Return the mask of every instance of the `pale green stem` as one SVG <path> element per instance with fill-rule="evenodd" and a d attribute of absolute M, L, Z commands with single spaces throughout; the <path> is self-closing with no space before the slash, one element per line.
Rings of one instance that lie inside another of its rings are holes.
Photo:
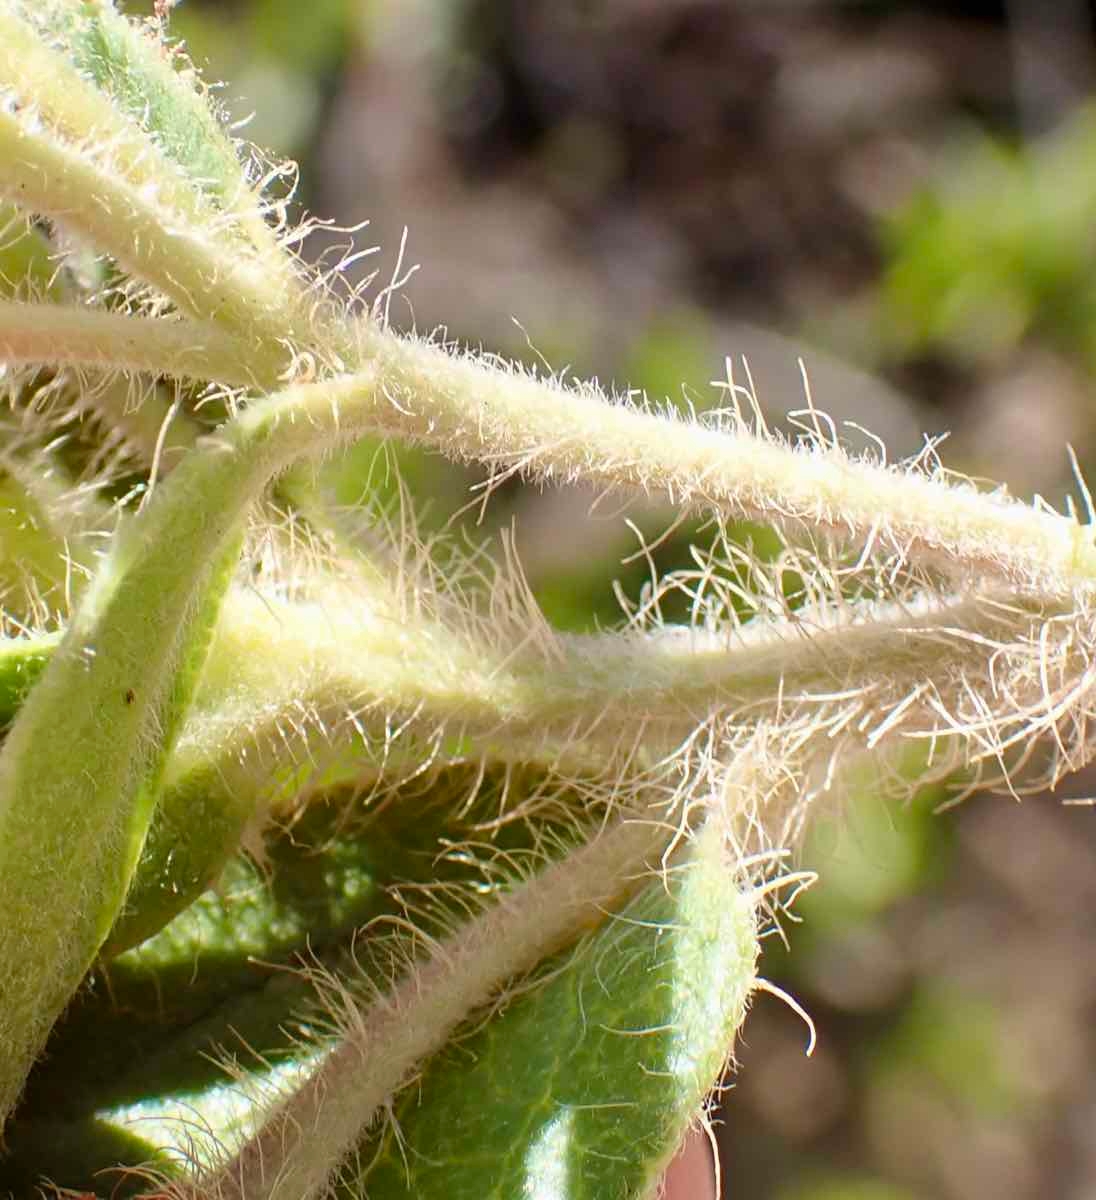
<path fill-rule="evenodd" d="M 739 427 L 721 432 L 624 404 L 611 404 L 592 389 L 570 388 L 370 328 L 363 336 L 359 355 L 370 363 L 360 374 L 285 392 L 285 404 L 306 409 L 329 400 L 335 410 L 345 410 L 349 435 L 384 434 L 415 440 L 455 457 L 488 462 L 496 473 L 517 471 L 546 480 L 595 482 L 604 486 L 664 495 L 681 508 L 712 509 L 737 517 L 826 532 L 944 570 L 950 575 L 1002 581 L 1045 596 L 1096 587 L 1096 548 L 1091 527 L 998 494 L 980 493 L 970 484 L 953 484 L 913 471 L 852 459 L 837 449 L 796 449 Z M 155 368 L 156 342 L 150 338 L 146 369 L 172 370 L 169 348 Z M 144 338 L 136 327 L 128 339 L 139 344 Z"/>
<path fill-rule="evenodd" d="M 39 33 L 20 17 L 0 8 L 0 84 L 12 88 L 22 104 L 32 106 L 40 120 L 62 132 L 70 143 L 109 145 L 112 160 L 132 185 L 155 190 L 163 204 L 206 226 L 215 215 L 174 165 L 166 160 L 153 141 L 127 120 L 108 96 L 83 78 L 66 55 L 45 45 Z"/>
<path fill-rule="evenodd" d="M 191 380 L 214 380 L 236 386 L 249 386 L 255 382 L 242 345 L 220 329 L 205 322 L 181 320 L 143 320 L 108 311 L 64 305 L 47 305 L 0 300 L 0 362 L 22 365 L 60 366 L 139 372 Z"/>
<path fill-rule="evenodd" d="M 992 658 L 999 678 L 1015 679 L 1030 657 L 1045 615 L 961 600 L 913 618 L 899 608 L 874 607 L 858 617 L 866 623 L 810 631 L 808 622 L 780 630 L 761 625 L 733 642 L 684 636 L 562 637 L 548 659 L 537 653 L 492 655 L 439 626 L 422 622 L 403 627 L 329 598 L 322 606 L 291 604 L 238 591 L 228 597 L 195 705 L 165 770 L 158 822 L 175 831 L 172 841 L 157 840 L 167 858 L 144 858 L 134 886 L 143 898 L 130 900 L 131 915 L 111 933 L 110 954 L 153 932 L 201 891 L 265 800 L 289 802 L 305 790 L 379 770 L 394 781 L 420 764 L 425 745 L 441 764 L 450 748 L 471 745 L 491 759 L 545 763 L 552 769 L 612 781 L 624 771 L 638 781 L 669 766 L 668 780 L 675 786 L 674 753 L 707 716 L 744 730 L 813 708 L 824 724 L 827 711 L 854 712 L 860 745 L 928 732 L 950 733 L 934 704 L 961 693 L 962 680 L 983 678 Z M 999 714 L 1002 733 L 1030 721 L 1039 708 L 1038 671 L 1026 663 L 1028 685 L 1011 687 L 1016 710 Z M 44 652 L 31 640 L 24 645 L 29 665 L 15 677 L 29 687 Z M 187 812 L 215 810 L 209 789 L 221 798 L 217 839 L 206 816 L 196 827 Z M 5 649 L 14 670 L 21 642 Z M 14 715 L 14 691 L 0 721 Z M 270 789 L 292 776 L 290 792 Z M 403 731 L 393 743 L 393 722 Z"/>
<path fill-rule="evenodd" d="M 543 757 L 565 748 L 603 760 L 606 753 L 630 749 L 642 729 L 643 761 L 650 765 L 669 753 L 710 713 L 747 725 L 778 720 L 781 707 L 822 702 L 838 695 L 858 703 L 864 738 L 900 703 L 928 683 L 953 693 L 961 679 L 985 676 L 992 658 L 1002 679 L 1015 667 L 1009 655 L 1031 658 L 1049 613 L 965 598 L 913 615 L 901 606 L 848 606 L 847 621 L 813 629 L 808 619 L 747 627 L 732 639 L 669 630 L 653 635 L 560 636 L 548 647 L 491 652 L 474 639 L 425 620 L 397 622 L 329 595 L 323 604 L 290 603 L 239 591 L 228 597 L 194 708 L 168 766 L 164 785 L 183 787 L 186 778 L 213 769 L 239 791 L 255 793 L 269 782 L 271 761 L 307 763 L 397 750 L 384 735 L 392 713 L 406 714 L 405 736 L 428 738 L 446 729 L 482 747 L 522 744 L 523 753 Z M 903 727 L 925 730 L 925 705 L 904 707 Z M 22 642 L 0 644 L 13 657 Z M 36 641 L 27 641 L 25 653 L 37 657 Z"/>
<path fill-rule="evenodd" d="M 7 965 L 0 987 L 0 1119 L 7 1116 L 54 1020 L 71 996 L 115 918 L 136 863 L 152 811 L 157 771 L 200 665 L 214 599 L 235 559 L 234 532 L 239 526 L 239 510 L 209 510 L 201 486 L 188 492 L 185 481 L 166 504 L 154 505 L 147 516 L 124 531 L 43 676 L 24 705 L 0 753 L 0 912 L 0 956 Z M 206 553 L 187 554 L 195 540 Z"/>
<path fill-rule="evenodd" d="M 167 44 L 102 2 L 91 6 L 79 0 L 24 0 L 14 6 L 27 18 L 63 32 L 64 49 L 80 72 L 91 75 L 98 87 L 108 95 L 112 112 L 122 109 L 130 119 L 147 132 L 198 188 L 212 195 L 221 207 L 228 208 L 257 247 L 273 257 L 281 254 L 273 231 L 263 217 L 263 199 L 251 188 L 235 147 L 217 121 L 194 69 L 180 57 L 180 46 Z M 84 105 L 85 95 L 72 87 L 68 75 L 63 86 L 44 92 L 55 100 L 49 119 L 61 122 L 72 136 L 86 136 L 91 111 Z M 284 262 L 271 261 L 275 269 L 284 270 Z M 43 103 L 43 94 L 36 91 L 36 102 Z"/>
<path fill-rule="evenodd" d="M 555 636 L 546 645 L 487 647 L 483 639 L 425 620 L 392 621 L 330 594 L 321 604 L 290 604 L 237 592 L 225 606 L 214 654 L 208 666 L 203 696 L 175 756 L 173 770 L 188 771 L 187 760 L 228 762 L 252 739 L 284 745 L 303 761 L 310 741 L 317 751 L 334 736 L 359 746 L 395 712 L 407 715 L 408 733 L 427 735 L 444 727 L 469 736 L 477 746 L 521 742 L 528 753 L 537 745 L 543 754 L 566 747 L 607 753 L 630 747 L 641 729 L 648 763 L 669 752 L 708 715 L 719 714 L 749 724 L 778 720 L 780 708 L 845 694 L 881 720 L 891 706 L 933 679 L 949 689 L 961 678 L 985 675 L 993 656 L 1003 677 L 1010 664 L 1008 647 L 1032 647 L 1049 613 L 968 599 L 939 604 L 915 615 L 901 606 L 849 605 L 845 620 L 813 628 L 809 616 L 781 625 L 760 622 L 732 637 L 668 630 L 652 635 Z"/>
<path fill-rule="evenodd" d="M 144 465 L 155 463 L 157 476 L 164 476 L 202 431 L 179 405 L 169 405 L 154 381 L 128 379 L 118 372 L 139 372 L 151 364 L 160 373 L 182 379 L 207 379 L 200 363 L 214 363 L 218 356 L 239 364 L 239 349 L 219 330 L 204 324 L 166 320 L 134 323 L 112 312 L 61 305 L 43 305 L 0 300 L 0 366 L 59 369 L 72 368 L 82 372 L 62 393 L 77 413 L 93 415 L 103 431 L 99 453 L 105 457 L 122 445 Z M 45 443 L 51 438 L 57 415 L 50 410 L 40 415 L 32 402 L 22 407 L 23 431 Z M 94 462 L 89 470 L 94 474 L 99 467 Z"/>
<path fill-rule="evenodd" d="M 308 345 L 314 335 L 306 314 L 300 313 L 298 299 L 280 294 L 264 261 L 240 247 L 225 246 L 214 217 L 213 226 L 165 202 L 158 189 L 136 185 L 110 160 L 109 145 L 92 151 L 65 144 L 33 116 L 0 106 L 0 190 L 23 210 L 44 215 L 82 235 L 99 250 L 112 254 L 126 270 L 150 283 L 172 299 L 185 314 L 218 321 L 247 341 L 251 369 L 257 379 L 269 380 L 290 368 L 294 356 L 282 340 L 293 334 Z"/>
<path fill-rule="evenodd" d="M 71 997 L 111 927 L 128 888 L 152 814 L 161 764 L 201 663 L 201 650 L 218 595 L 237 556 L 228 528 L 221 531 L 217 554 L 188 571 L 184 597 L 182 584 L 167 589 L 168 624 L 155 628 L 145 602 L 169 572 L 180 575 L 169 535 L 152 525 L 156 543 L 115 594 L 110 570 L 97 579 L 58 650 L 19 713 L 0 753 L 0 950 L 6 968 L 0 983 L 0 1121 L 7 1119 L 51 1027 Z M 133 539 L 113 561 L 120 575 Z M 191 519 L 216 527 L 217 518 L 195 512 Z"/>
<path fill-rule="evenodd" d="M 501 368 L 430 345 L 370 329 L 363 334 L 363 353 L 373 368 L 363 385 L 377 389 L 378 424 L 382 432 L 415 440 L 458 458 L 488 462 L 498 476 L 518 472 L 538 479 L 636 490 L 666 497 L 680 509 L 714 509 L 728 515 L 792 528 L 821 531 L 937 568 L 957 578 L 997 579 L 1038 594 L 1058 594 L 1096 587 L 1096 549 L 1092 527 L 997 494 L 980 493 L 971 484 L 951 484 L 913 470 L 852 459 L 837 448 L 794 449 L 771 438 L 754 435 L 740 421 L 727 430 L 710 430 L 690 421 L 642 411 L 627 403 L 608 404 L 592 389 L 540 381 L 515 368 Z M 356 386 L 349 380 L 344 387 L 345 403 L 354 403 Z"/>
<path fill-rule="evenodd" d="M 236 195 L 226 195 L 230 217 L 219 214 L 192 180 L 187 179 L 174 161 L 166 157 L 154 140 L 124 116 L 116 99 L 83 78 L 68 55 L 44 45 L 41 34 L 21 16 L 0 10 L 0 85 L 7 83 L 45 125 L 56 127 L 74 147 L 105 147 L 113 170 L 123 176 L 130 192 L 153 194 L 161 211 L 171 214 L 172 220 L 162 228 L 183 225 L 201 229 L 209 249 L 224 263 L 242 255 L 251 260 L 255 271 L 264 279 L 266 292 L 255 310 L 264 315 L 277 306 L 286 317 L 300 304 L 300 291 L 289 260 L 274 243 L 257 212 L 255 200 L 239 171 Z M 160 271 L 186 285 L 168 260 L 160 261 Z M 245 243 L 237 226 L 240 216 L 245 215 L 249 241 Z M 240 299 L 254 304 L 256 297 L 254 289 L 240 294 Z M 200 294 L 190 293 L 191 302 L 201 306 Z M 129 24 L 115 15 L 113 23 Z M 129 29 L 130 39 L 139 35 Z"/>

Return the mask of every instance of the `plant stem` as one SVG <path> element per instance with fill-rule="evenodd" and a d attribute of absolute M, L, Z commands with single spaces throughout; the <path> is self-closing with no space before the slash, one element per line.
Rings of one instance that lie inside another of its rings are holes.
<path fill-rule="evenodd" d="M 348 415 L 347 437 L 380 434 L 409 438 L 458 459 L 485 461 L 497 475 L 519 472 L 550 482 L 592 481 L 607 487 L 664 495 L 682 510 L 717 510 L 728 516 L 827 534 L 942 571 L 955 579 L 996 580 L 1038 595 L 1057 596 L 1096 589 L 1096 548 L 1091 527 L 1061 515 L 914 471 L 850 458 L 837 448 L 798 449 L 749 431 L 743 422 L 718 430 L 606 400 L 592 388 L 569 387 L 369 327 L 361 336 L 357 357 L 368 365 L 359 373 L 282 394 L 283 409 L 309 411 L 326 402 Z M 140 366 L 166 374 L 179 370 L 179 348 L 149 338 Z M 230 373 L 227 347 L 212 341 L 208 377 Z M 132 332 L 117 324 L 118 353 L 145 341 L 135 320 Z"/>
<path fill-rule="evenodd" d="M 252 386 L 256 380 L 239 343 L 220 329 L 205 322 L 180 320 L 143 320 L 107 311 L 73 306 L 36 304 L 0 300 L 0 362 L 58 367 L 67 366 L 148 373 L 181 379 L 212 380 L 236 386 Z"/>
<path fill-rule="evenodd" d="M 752 433 L 738 417 L 719 430 L 669 415 L 655 415 L 625 403 L 609 404 L 590 386 L 566 386 L 533 378 L 517 368 L 498 365 L 370 328 L 362 334 L 362 355 L 375 370 L 380 431 L 422 442 L 453 457 L 486 462 L 499 477 L 519 473 L 546 481 L 576 482 L 665 496 L 680 510 L 716 510 L 733 517 L 830 534 L 842 541 L 871 546 L 904 562 L 924 564 L 957 579 L 995 579 L 1038 594 L 1059 594 L 1096 588 L 1096 548 L 1091 527 L 1000 495 L 979 493 L 970 483 L 955 484 L 908 469 L 853 459 L 834 446 L 794 449 L 776 439 Z"/>
<path fill-rule="evenodd" d="M 110 157 L 110 146 L 87 150 L 65 142 L 32 115 L 0 105 L 0 189 L 23 210 L 52 218 L 111 255 L 128 270 L 169 296 L 186 315 L 215 318 L 248 343 L 251 369 L 259 379 L 275 378 L 294 361 L 284 339 L 295 333 L 305 344 L 312 342 L 312 330 L 297 298 L 276 287 L 263 261 L 242 246 L 224 245 L 216 216 L 197 219 L 193 212 L 176 210 L 159 189 L 134 184 Z"/>

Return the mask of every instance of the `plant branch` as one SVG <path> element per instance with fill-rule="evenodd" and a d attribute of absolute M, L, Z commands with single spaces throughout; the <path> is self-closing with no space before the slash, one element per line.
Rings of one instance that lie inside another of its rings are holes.
<path fill-rule="evenodd" d="M 200 321 L 142 319 L 108 311 L 64 305 L 47 305 L 0 300 L 0 362 L 22 365 L 63 366 L 136 372 L 187 380 L 214 380 L 234 386 L 252 386 L 255 380 L 239 342 L 214 325 Z"/>
<path fill-rule="evenodd" d="M 287 406 L 327 398 L 350 411 L 361 436 L 380 433 L 412 439 L 455 457 L 486 462 L 498 473 L 518 471 L 547 480 L 593 480 L 605 486 L 665 495 L 682 508 L 714 509 L 729 516 L 824 532 L 942 570 L 951 576 L 996 579 L 1040 595 L 1096 588 L 1096 549 L 1092 529 L 1071 518 L 915 471 L 850 458 L 837 447 L 796 449 L 748 430 L 743 420 L 715 430 L 624 404 L 611 404 L 590 388 L 566 387 L 426 344 L 370 329 L 359 352 L 370 366 L 357 377 L 346 377 L 286 396 Z M 198 325 L 164 334 L 163 323 L 95 313 L 117 365 L 167 374 L 190 374 L 237 384 L 256 381 L 251 369 L 235 365 L 231 342 Z M 30 316 L 16 304 L 0 307 L 0 348 L 5 318 L 12 323 L 11 339 L 28 338 L 22 359 L 31 362 L 38 352 L 19 325 Z M 103 361 L 90 325 L 85 336 L 74 328 L 71 361 Z"/>
<path fill-rule="evenodd" d="M 120 110 L 151 137 L 171 162 L 176 163 L 197 188 L 213 197 L 219 207 L 228 210 L 260 251 L 271 256 L 272 269 L 284 269 L 274 231 L 265 219 L 269 206 L 251 186 L 235 146 L 219 123 L 208 92 L 203 91 L 199 77 L 180 54 L 181 46 L 170 46 L 118 13 L 110 3 L 88 4 L 64 0 L 24 0 L 18 7 L 24 20 L 36 21 L 52 34 L 61 34 L 66 54 L 80 73 L 90 78 L 106 96 L 112 114 Z M 85 96 L 73 89 L 68 75 L 53 108 L 52 119 L 62 120 L 77 137 L 86 129 L 90 111 Z"/>
<path fill-rule="evenodd" d="M 73 143 L 110 145 L 114 159 L 134 186 L 154 189 L 163 203 L 212 229 L 217 208 L 228 216 L 218 224 L 225 252 L 238 251 L 245 237 L 248 253 L 261 261 L 269 275 L 272 291 L 283 285 L 288 297 L 297 287 L 289 262 L 264 219 L 262 200 L 250 187 L 233 148 L 202 98 L 179 76 L 158 43 L 151 42 L 108 4 L 73 4 L 65 0 L 36 0 L 32 6 L 6 0 L 0 7 L 0 80 L 9 81 L 21 97 L 31 100 L 38 114 Z M 46 37 L 62 42 L 63 50 L 46 45 Z"/>
<path fill-rule="evenodd" d="M 454 457 L 487 462 L 499 478 L 516 472 L 546 481 L 576 481 L 664 496 L 680 509 L 709 509 L 790 529 L 818 531 L 895 556 L 901 562 L 922 563 L 959 581 L 995 579 L 1037 594 L 1062 594 L 1096 587 L 1096 547 L 1092 527 L 1048 511 L 1035 509 L 999 493 L 984 494 L 968 482 L 950 483 L 942 475 L 851 458 L 819 435 L 811 447 L 792 448 L 773 437 L 755 434 L 736 410 L 723 415 L 720 428 L 706 428 L 671 414 L 655 414 L 626 403 L 609 403 L 590 385 L 568 386 L 535 378 L 519 369 L 369 328 L 363 331 L 361 357 L 370 362 L 374 376 L 362 382 L 376 391 L 379 431 L 416 440 Z M 341 384 L 353 395 L 354 384 Z"/>
<path fill-rule="evenodd" d="M 979 716 L 962 710 L 969 684 L 994 673 L 1003 698 L 962 751 L 942 755 L 937 770 L 988 755 L 1024 731 L 1061 723 L 1060 691 L 1045 691 L 1045 680 L 1084 676 L 1076 625 L 1050 612 L 980 600 L 960 600 L 913 614 L 900 605 L 850 605 L 843 622 L 814 629 L 808 612 L 781 628 L 759 622 L 733 638 L 674 634 L 563 637 L 515 656 L 433 623 L 400 624 L 326 594 L 323 605 L 286 602 L 237 590 L 227 601 L 193 708 L 167 764 L 154 827 L 174 830 L 169 838 L 153 834 L 132 883 L 127 919 L 112 930 L 109 954 L 154 931 L 207 886 L 246 828 L 273 800 L 291 809 L 300 792 L 381 770 L 391 784 L 420 769 L 423 755 L 444 764 L 449 748 L 471 745 L 490 758 L 541 762 L 555 772 L 588 777 L 587 787 L 627 794 L 657 783 L 675 791 L 689 773 L 676 757 L 706 722 L 731 733 L 805 713 L 817 732 L 845 728 L 844 740 L 872 749 L 908 737 L 947 739 Z M 48 653 L 36 640 L 4 646 L 4 658 L 26 690 Z M 11 691 L 0 719 L 11 719 L 18 693 Z M 197 824 L 187 818 L 197 805 L 212 815 Z M 1085 707 L 1079 694 L 1069 720 Z M 1042 632 L 1059 624 L 1052 640 Z"/>
<path fill-rule="evenodd" d="M 256 379 L 276 379 L 294 360 L 284 340 L 294 333 L 307 345 L 315 339 L 308 318 L 300 310 L 300 299 L 272 277 L 263 260 L 221 236 L 219 216 L 200 212 L 201 204 L 191 191 L 183 192 L 192 202 L 180 211 L 160 188 L 135 184 L 111 157 L 109 143 L 85 149 L 61 139 L 31 111 L 14 111 L 10 103 L 0 104 L 0 190 L 23 210 L 49 217 L 87 239 L 96 248 L 110 254 L 128 270 L 172 299 L 185 315 L 217 320 L 249 343 L 250 367 Z"/>

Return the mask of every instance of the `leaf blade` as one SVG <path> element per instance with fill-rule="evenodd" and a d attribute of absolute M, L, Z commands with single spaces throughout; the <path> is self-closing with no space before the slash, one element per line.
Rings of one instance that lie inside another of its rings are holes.
<path fill-rule="evenodd" d="M 476 1200 L 521 1196 L 571 1200 L 621 1200 L 648 1195 L 722 1070 L 752 987 L 756 948 L 752 905 L 720 858 L 714 832 L 704 832 L 688 865 L 668 885 L 656 879 L 624 912 L 601 928 L 543 985 L 515 999 L 503 1013 L 434 1060 L 397 1103 L 392 1123 L 360 1153 L 369 1167 L 341 1193 L 373 1199 Z"/>

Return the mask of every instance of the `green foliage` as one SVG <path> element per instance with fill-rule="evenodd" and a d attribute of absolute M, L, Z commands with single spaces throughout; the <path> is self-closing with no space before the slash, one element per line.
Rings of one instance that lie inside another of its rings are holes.
<path fill-rule="evenodd" d="M 958 156 L 940 182 L 922 192 L 890 222 L 885 234 L 889 263 L 884 288 L 880 332 L 902 350 L 938 349 L 964 362 L 993 360 L 1036 332 L 1092 367 L 1096 366 L 1094 265 L 1091 227 L 1096 208 L 1093 165 L 1096 160 L 1096 112 L 1088 107 L 1079 109 L 1060 129 L 1029 147 L 1013 148 L 983 139 Z"/>
<path fill-rule="evenodd" d="M 498 1016 L 431 1062 L 417 1088 L 409 1090 L 378 1138 L 361 1151 L 363 1186 L 372 1197 L 505 1198 L 514 1195 L 623 1198 L 648 1193 L 681 1133 L 697 1112 L 712 1078 L 722 1067 L 728 1036 L 741 1022 L 745 1001 L 743 986 L 753 955 L 749 910 L 720 861 L 701 860 L 684 868 L 668 887 L 651 887 L 610 923 L 548 968 L 548 982 L 505 1001 Z M 469 1092 L 482 1098 L 474 1107 L 466 1103 Z"/>
<path fill-rule="evenodd" d="M 912 1194 L 884 1182 L 852 1175 L 835 1175 L 818 1179 L 779 1193 L 779 1200 L 914 1200 Z"/>
<path fill-rule="evenodd" d="M 901 1090 L 918 1077 L 950 1105 L 958 1104 L 978 1114 L 997 1116 L 1014 1109 L 1019 1101 L 1018 1081 L 999 1052 L 1005 1037 L 995 1005 L 987 1001 L 979 1002 L 946 988 L 927 988 L 914 996 L 897 1026 L 873 1052 L 873 1072 L 881 1089 L 891 1083 Z"/>
<path fill-rule="evenodd" d="M 178 45 L 100 2 L 0 0 L 0 185 L 15 233 L 3 245 L 0 356 L 12 419 L 0 456 L 5 638 L 0 646 L 0 1113 L 5 1139 L 0 1188 L 58 1185 L 175 1198 L 485 1195 L 647 1197 L 722 1074 L 753 986 L 759 927 L 779 916 L 784 856 L 820 793 L 870 783 L 888 796 L 961 769 L 1017 779 L 1042 738 L 1046 776 L 1087 757 L 1096 544 L 1079 522 L 944 478 L 929 458 L 899 469 L 845 452 L 815 412 L 796 446 L 769 434 L 754 398 L 729 376 L 704 417 L 634 405 L 485 356 L 392 333 L 381 313 L 356 310 L 297 257 L 286 197 L 232 138 Z M 493 483 L 516 473 L 659 497 L 712 531 L 687 568 L 648 578 L 623 633 L 562 633 L 547 623 L 514 564 L 421 541 L 401 489 L 363 472 L 387 437 L 485 467 Z M 925 879 L 925 852 L 892 863 L 885 879 L 847 870 L 848 895 L 881 908 Z M 672 331 L 646 367 L 654 377 L 694 351 Z M 317 9 L 325 34 L 302 54 L 328 53 L 344 8 Z M 931 748 L 910 780 L 908 742 Z M 356 521 L 329 503 L 329 492 L 361 509 Z"/>

